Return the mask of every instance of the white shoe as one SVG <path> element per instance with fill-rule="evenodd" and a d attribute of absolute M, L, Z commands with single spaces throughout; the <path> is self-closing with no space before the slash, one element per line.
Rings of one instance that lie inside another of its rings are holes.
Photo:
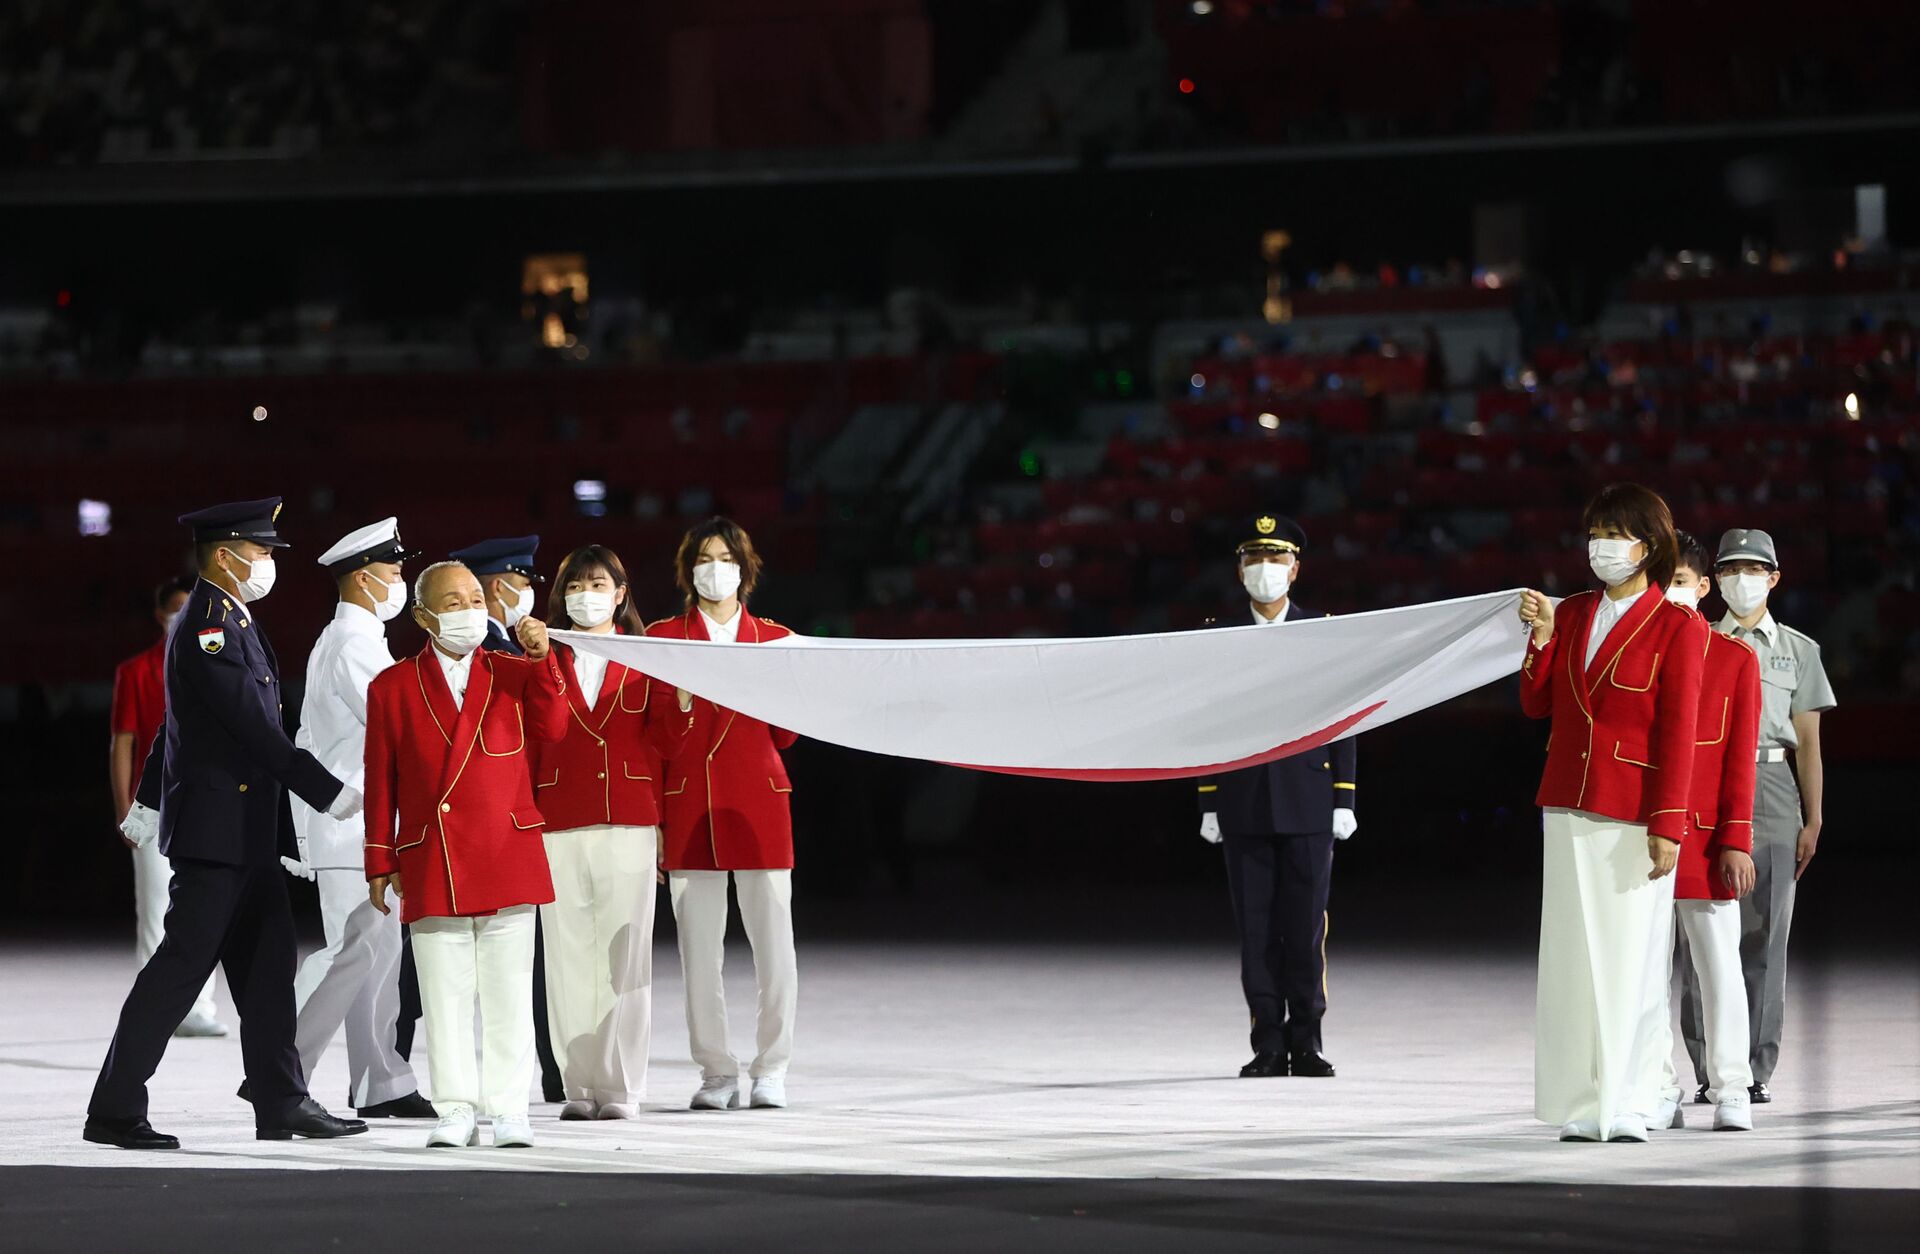
<path fill-rule="evenodd" d="M 1602 1138 L 1597 1122 L 1581 1120 L 1565 1123 L 1560 1130 L 1559 1139 L 1563 1142 L 1599 1142 Z"/>
<path fill-rule="evenodd" d="M 601 1104 L 597 1109 L 594 1117 L 599 1120 L 631 1120 L 637 1118 L 637 1107 L 632 1103 L 611 1102 Z"/>
<path fill-rule="evenodd" d="M 1647 1125 L 1639 1117 L 1623 1116 L 1614 1120 L 1605 1139 L 1610 1142 L 1614 1141 L 1644 1143 L 1650 1139 Z"/>
<path fill-rule="evenodd" d="M 230 1034 L 229 1027 L 215 1019 L 212 1015 L 198 1011 L 191 1011 L 173 1031 L 173 1036 L 184 1038 L 223 1038 Z"/>
<path fill-rule="evenodd" d="M 751 1099 L 751 1107 L 757 1109 L 783 1109 L 788 1106 L 784 1084 L 784 1077 L 775 1076 L 755 1078 L 752 1082 Z"/>
<path fill-rule="evenodd" d="M 738 1109 L 740 1105 L 738 1076 L 730 1077 L 716 1077 L 705 1079 L 690 1103 L 690 1110 L 729 1110 Z"/>
<path fill-rule="evenodd" d="M 1714 1131 L 1751 1131 L 1753 1127 L 1751 1105 L 1746 1101 L 1723 1101 L 1716 1104 L 1713 1127 Z"/>
<path fill-rule="evenodd" d="M 462 1104 L 450 1107 L 446 1113 L 442 1114 L 427 1142 L 429 1148 L 467 1147 L 478 1144 L 477 1122 L 474 1109 L 470 1106 Z"/>
<path fill-rule="evenodd" d="M 493 1135 L 494 1148 L 531 1148 L 534 1142 L 530 1121 L 526 1114 L 505 1116 L 495 1116 L 492 1121 Z"/>
<path fill-rule="evenodd" d="M 1646 1126 L 1651 1129 L 1684 1128 L 1684 1119 L 1681 1114 L 1677 1096 L 1670 1095 L 1663 1098 L 1652 1116 L 1646 1120 Z"/>
<path fill-rule="evenodd" d="M 564 1103 L 557 1117 L 562 1121 L 588 1121 L 596 1118 L 597 1108 L 593 1102 L 581 1099 L 573 1099 Z"/>
<path fill-rule="evenodd" d="M 1675 1103 L 1672 1108 L 1670 1117 L 1662 1124 L 1654 1126 L 1663 1126 L 1668 1129 L 1684 1129 L 1686 1125 L 1682 1106 Z"/>

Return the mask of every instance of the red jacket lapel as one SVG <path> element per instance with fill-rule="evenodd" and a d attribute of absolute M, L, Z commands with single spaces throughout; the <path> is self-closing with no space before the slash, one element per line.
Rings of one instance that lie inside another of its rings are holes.
<path fill-rule="evenodd" d="M 480 649 L 473 653 L 466 692 L 462 700 L 456 725 L 452 733 L 452 745 L 445 760 L 439 786 L 442 797 L 449 792 L 472 753 L 481 731 L 483 717 L 494 685 L 493 662 L 488 650 Z"/>
<path fill-rule="evenodd" d="M 1585 674 L 1586 692 L 1591 695 L 1600 678 L 1617 659 L 1663 598 L 1648 589 L 1637 596 L 1634 602 L 1608 634 Z M 1588 614 L 1587 630 L 1582 639 L 1582 654 L 1590 642 L 1594 614 Z M 1593 602 L 1595 614 L 1600 606 L 1599 597 L 1606 596 L 1603 591 Z"/>
<path fill-rule="evenodd" d="M 433 646 L 430 642 L 414 661 L 419 690 L 431 718 L 439 732 L 446 747 L 451 747 L 460 712 L 453 699 Z"/>

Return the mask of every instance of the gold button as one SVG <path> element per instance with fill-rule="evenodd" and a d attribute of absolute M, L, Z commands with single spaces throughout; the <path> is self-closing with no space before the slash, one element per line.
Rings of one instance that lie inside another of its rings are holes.
<path fill-rule="evenodd" d="M 238 786 L 238 790 L 243 793 L 247 792 L 249 787 L 247 784 L 243 783 Z"/>
<path fill-rule="evenodd" d="M 606 779 L 606 772 L 599 772 L 597 777 L 601 779 Z"/>
<path fill-rule="evenodd" d="M 450 812 L 451 808 L 450 803 L 443 802 L 440 808 L 443 813 Z"/>
<path fill-rule="evenodd" d="M 1583 760 L 1588 758 L 1588 754 L 1586 751 L 1582 751 L 1581 756 Z"/>
<path fill-rule="evenodd" d="M 596 744 L 600 747 L 604 748 L 606 742 L 600 739 L 596 739 Z"/>

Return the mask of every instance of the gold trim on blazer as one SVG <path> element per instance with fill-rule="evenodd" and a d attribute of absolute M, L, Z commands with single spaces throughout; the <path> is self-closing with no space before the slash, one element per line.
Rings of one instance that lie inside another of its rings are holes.
<path fill-rule="evenodd" d="M 495 757 L 508 757 L 518 755 L 525 748 L 524 722 L 521 705 L 517 701 L 513 708 L 520 737 L 519 741 L 513 749 L 503 752 L 495 752 L 488 748 L 485 741 L 485 730 L 483 725 L 478 737 L 483 755 Z"/>
<path fill-rule="evenodd" d="M 780 787 L 771 776 L 768 781 L 773 792 L 782 794 L 791 793 L 793 789 L 790 783 L 787 787 Z"/>
<path fill-rule="evenodd" d="M 1654 764 L 1623 757 L 1620 751 L 1622 742 L 1616 741 L 1613 752 L 1615 760 L 1628 764 L 1634 765 L 1653 770 L 1660 769 Z"/>
<path fill-rule="evenodd" d="M 1730 715 L 1731 697 L 1723 697 L 1722 712 L 1719 734 L 1713 740 L 1696 740 L 1696 747 L 1703 747 L 1717 745 L 1723 742 L 1727 737 Z"/>
<path fill-rule="evenodd" d="M 552 780 L 545 782 L 535 782 L 533 787 L 537 790 L 557 786 L 560 774 L 556 766 Z"/>
<path fill-rule="evenodd" d="M 652 775 L 634 775 L 630 770 L 630 763 L 623 761 L 622 766 L 622 773 L 624 778 L 631 781 L 651 781 Z"/>
<path fill-rule="evenodd" d="M 1656 652 L 1645 684 L 1637 687 L 1620 682 L 1617 676 L 1618 658 L 1610 668 L 1607 678 L 1610 685 L 1622 691 L 1645 692 L 1651 689 L 1656 679 L 1662 655 Z"/>
<path fill-rule="evenodd" d="M 416 655 L 414 659 L 417 680 L 424 705 L 431 719 L 442 735 L 447 747 L 452 748 L 452 738 L 441 724 L 433 708 L 433 703 L 426 692 L 420 656 Z"/>
<path fill-rule="evenodd" d="M 682 795 L 686 790 L 687 785 L 689 781 L 688 778 L 683 778 L 679 788 L 665 790 L 663 795 L 669 797 Z"/>
<path fill-rule="evenodd" d="M 538 829 L 544 825 L 543 817 L 534 823 L 522 824 L 518 814 L 510 810 L 509 815 L 510 820 L 515 828 L 522 831 Z"/>

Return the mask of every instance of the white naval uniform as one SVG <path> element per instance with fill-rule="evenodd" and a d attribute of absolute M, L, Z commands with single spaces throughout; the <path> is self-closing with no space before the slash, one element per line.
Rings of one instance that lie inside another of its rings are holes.
<path fill-rule="evenodd" d="M 292 817 L 316 876 L 326 944 L 304 961 L 294 982 L 299 1014 L 296 1042 L 305 1074 L 311 1084 L 324 1050 L 345 1023 L 352 1104 L 362 1109 L 417 1092 L 417 1078 L 393 1045 L 400 1006 L 398 980 L 403 941 L 398 913 L 382 914 L 368 900 L 362 817 L 338 821 L 292 797 Z M 296 746 L 309 750 L 328 770 L 354 788 L 363 788 L 367 690 L 374 677 L 393 664 L 379 619 L 358 605 L 342 601 L 311 651 Z"/>

